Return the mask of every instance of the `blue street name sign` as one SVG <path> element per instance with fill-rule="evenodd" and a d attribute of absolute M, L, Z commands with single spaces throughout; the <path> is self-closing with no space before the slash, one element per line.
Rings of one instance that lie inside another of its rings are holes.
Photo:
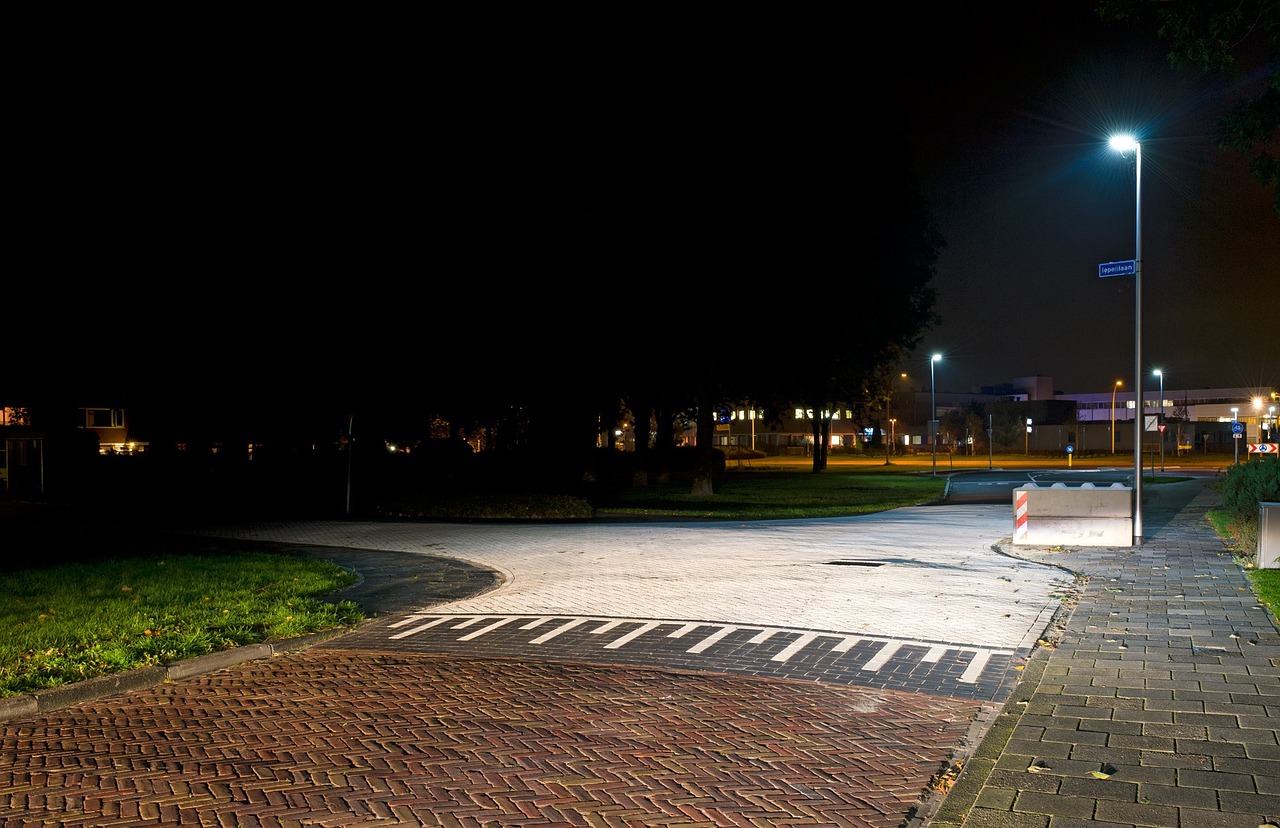
<path fill-rule="evenodd" d="M 1113 276 L 1126 275 L 1133 275 L 1136 271 L 1136 260 L 1129 260 L 1125 261 L 1121 261 L 1099 264 L 1099 277 L 1102 278 Z"/>

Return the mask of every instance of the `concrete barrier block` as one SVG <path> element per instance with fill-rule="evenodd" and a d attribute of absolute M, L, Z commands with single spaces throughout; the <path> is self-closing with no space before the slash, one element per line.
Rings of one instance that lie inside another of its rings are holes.
<path fill-rule="evenodd" d="M 1015 540 L 1016 544 L 1044 546 L 1070 545 L 1075 546 L 1119 546 L 1127 547 L 1132 545 L 1132 522 L 1131 518 L 1091 519 L 1081 519 L 1072 517 L 1042 518 L 1032 519 L 1022 540 Z"/>
<path fill-rule="evenodd" d="M 1068 486 L 1063 482 L 1044 487 L 1031 484 L 1013 491 L 1015 528 L 1013 539 L 1015 544 L 1039 545 L 1132 546 L 1132 488 L 1117 484 L 1099 488 L 1091 484 Z"/>

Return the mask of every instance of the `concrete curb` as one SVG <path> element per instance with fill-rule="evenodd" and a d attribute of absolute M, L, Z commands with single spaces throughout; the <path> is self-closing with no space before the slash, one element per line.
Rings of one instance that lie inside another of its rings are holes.
<path fill-rule="evenodd" d="M 0 698 L 0 723 L 37 715 L 113 695 L 125 693 L 230 667 L 244 662 L 268 658 L 282 653 L 300 650 L 347 633 L 346 629 L 309 634 L 279 641 L 254 644 L 216 652 L 167 664 L 144 667 L 122 673 L 95 677 L 82 682 L 43 689 L 30 694 L 21 694 Z"/>
<path fill-rule="evenodd" d="M 1040 684 L 1048 661 L 1048 649 L 1038 649 L 1026 665 L 1019 683 L 994 720 L 976 723 L 985 730 L 975 752 L 965 759 L 962 769 L 953 786 L 925 824 L 926 828 L 961 828 L 1022 715 L 1026 705 Z"/>
<path fill-rule="evenodd" d="M 973 725 L 967 743 L 976 745 L 969 755 L 956 756 L 963 765 L 953 784 L 926 813 L 924 828 L 962 828 L 979 795 L 1025 711 L 1027 705 L 1039 688 L 1056 642 L 1060 640 L 1078 603 L 1077 597 L 1058 607 L 1041 631 L 1042 641 L 1035 646 L 1010 697 L 995 712 L 994 718 L 982 715 Z"/>

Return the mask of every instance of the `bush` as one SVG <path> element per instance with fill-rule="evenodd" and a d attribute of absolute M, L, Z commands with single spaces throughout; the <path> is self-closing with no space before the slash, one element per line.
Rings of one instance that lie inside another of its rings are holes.
<path fill-rule="evenodd" d="M 1229 467 L 1221 486 L 1223 506 L 1232 533 L 1239 539 L 1241 555 L 1249 556 L 1257 549 L 1258 535 L 1259 503 L 1280 501 L 1280 463 L 1272 460 L 1263 460 Z"/>
<path fill-rule="evenodd" d="M 1280 462 L 1265 460 L 1229 467 L 1222 484 L 1222 496 L 1224 508 L 1236 518 L 1257 520 L 1260 502 L 1274 502 L 1280 500 Z"/>

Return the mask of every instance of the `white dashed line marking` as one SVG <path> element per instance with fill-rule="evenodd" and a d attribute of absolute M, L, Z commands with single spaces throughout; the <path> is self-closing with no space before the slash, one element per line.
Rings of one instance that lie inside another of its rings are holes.
<path fill-rule="evenodd" d="M 812 646 L 823 646 L 822 654 L 837 657 L 851 653 L 858 644 L 880 644 L 879 649 L 855 669 L 874 674 L 896 659 L 911 658 L 923 664 L 939 664 L 950 653 L 972 656 L 956 681 L 965 684 L 976 684 L 993 657 L 1014 656 L 1013 650 L 852 635 L 843 633 L 786 628 L 648 619 L 547 616 L 428 615 L 415 614 L 393 624 L 392 628 L 410 627 L 391 636 L 393 640 L 404 639 L 449 624 L 449 630 L 471 630 L 455 640 L 473 641 L 520 621 L 515 630 L 530 631 L 554 622 L 559 622 L 554 628 L 528 641 L 532 645 L 548 643 L 565 633 L 587 624 L 596 624 L 586 633 L 601 636 L 617 631 L 623 634 L 605 641 L 602 647 L 607 650 L 620 650 L 659 628 L 674 627 L 663 637 L 678 639 L 700 632 L 705 633 L 684 652 L 691 654 L 703 653 L 738 631 L 754 632 L 745 644 L 761 647 L 779 634 L 795 636 L 783 648 L 769 658 L 771 662 L 785 664 Z M 908 651 L 922 649 L 923 653 L 913 654 Z"/>

